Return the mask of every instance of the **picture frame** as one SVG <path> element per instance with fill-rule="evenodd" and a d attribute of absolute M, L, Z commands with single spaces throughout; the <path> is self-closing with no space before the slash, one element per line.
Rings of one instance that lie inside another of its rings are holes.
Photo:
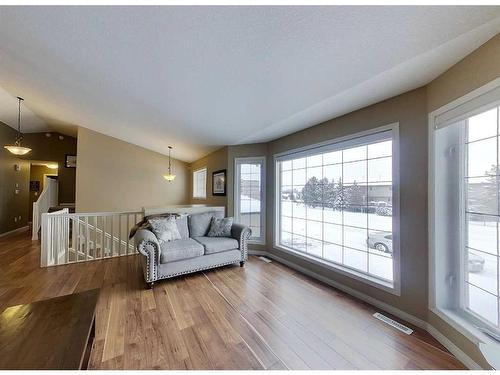
<path fill-rule="evenodd" d="M 65 157 L 65 167 L 68 168 L 76 168 L 77 162 L 77 156 L 73 154 L 66 154 Z"/>
<path fill-rule="evenodd" d="M 30 181 L 30 191 L 33 192 L 39 192 L 40 190 L 40 181 L 32 180 L 34 181 Z"/>
<path fill-rule="evenodd" d="M 223 170 L 214 171 L 212 174 L 212 195 L 215 196 L 226 196 L 226 187 L 227 183 L 226 176 L 226 169 L 221 169 Z"/>

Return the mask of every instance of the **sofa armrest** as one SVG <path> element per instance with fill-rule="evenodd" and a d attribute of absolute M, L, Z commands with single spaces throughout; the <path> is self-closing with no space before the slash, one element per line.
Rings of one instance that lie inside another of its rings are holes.
<path fill-rule="evenodd" d="M 241 260 L 244 261 L 247 259 L 248 255 L 247 256 L 248 250 L 248 240 L 251 235 L 251 230 L 248 226 L 241 224 L 237 223 L 233 223 L 231 230 L 231 237 L 237 240 L 239 244 L 239 248 L 242 255 Z"/>
<path fill-rule="evenodd" d="M 160 256 L 160 246 L 157 238 L 154 233 L 146 229 L 140 229 L 135 233 L 134 238 L 135 247 L 140 254 L 144 256 L 142 264 L 143 264 L 144 277 L 146 282 L 154 282 L 157 278 L 157 270 L 159 262 Z"/>

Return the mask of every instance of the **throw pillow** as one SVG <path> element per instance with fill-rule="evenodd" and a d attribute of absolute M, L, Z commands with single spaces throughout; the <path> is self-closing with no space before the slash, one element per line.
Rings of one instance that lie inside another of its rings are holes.
<path fill-rule="evenodd" d="M 139 222 L 132 227 L 129 234 L 129 239 L 132 239 L 137 231 L 140 229 L 146 229 L 151 230 L 150 223 L 149 225 L 149 220 L 155 218 L 167 218 L 171 217 L 178 218 L 180 217 L 180 215 L 175 213 L 164 213 L 162 214 L 158 214 L 150 215 L 145 217 Z"/>
<path fill-rule="evenodd" d="M 173 241 L 181 238 L 176 222 L 176 217 L 158 217 L 154 218 L 148 219 L 149 226 L 158 239 L 160 243 Z"/>
<path fill-rule="evenodd" d="M 233 222 L 233 217 L 224 218 L 220 218 L 212 217 L 211 223 L 209 231 L 207 235 L 209 237 L 231 237 L 231 229 Z"/>

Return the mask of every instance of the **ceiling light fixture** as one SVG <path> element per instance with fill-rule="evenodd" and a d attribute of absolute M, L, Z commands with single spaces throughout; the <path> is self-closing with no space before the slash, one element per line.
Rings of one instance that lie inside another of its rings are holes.
<path fill-rule="evenodd" d="M 7 145 L 3 147 L 13 154 L 18 155 L 24 155 L 30 152 L 32 150 L 31 149 L 27 147 L 23 147 L 21 144 L 22 139 L 20 122 L 21 124 L 21 103 L 24 99 L 20 97 L 17 97 L 18 101 L 18 129 L 15 142 L 14 145 Z"/>
<path fill-rule="evenodd" d="M 171 182 L 175 179 L 176 175 L 171 173 L 171 152 L 172 146 L 168 146 L 169 152 L 169 156 L 168 154 L 169 159 L 168 174 L 167 174 L 163 176 L 167 181 Z"/>

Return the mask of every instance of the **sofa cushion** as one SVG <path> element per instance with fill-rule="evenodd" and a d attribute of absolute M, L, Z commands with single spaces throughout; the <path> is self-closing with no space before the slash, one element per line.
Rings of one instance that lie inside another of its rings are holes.
<path fill-rule="evenodd" d="M 239 245 L 238 241 L 232 238 L 224 237 L 211 237 L 201 236 L 194 239 L 204 246 L 205 254 L 211 254 L 220 252 L 234 249 L 238 249 Z"/>
<path fill-rule="evenodd" d="M 176 223 L 176 218 L 172 216 L 170 217 L 157 217 L 148 219 L 148 224 L 150 225 L 152 232 L 157 236 L 159 243 L 174 241 L 182 238 L 178 230 Z"/>
<path fill-rule="evenodd" d="M 183 215 L 176 219 L 176 221 L 177 227 L 179 231 L 180 235 L 182 239 L 186 239 L 189 238 L 188 221 L 188 215 Z"/>
<path fill-rule="evenodd" d="M 233 217 L 224 218 L 220 218 L 212 217 L 209 231 L 208 232 L 207 237 L 231 237 L 231 229 L 233 222 Z"/>
<path fill-rule="evenodd" d="M 208 212 L 195 214 L 189 214 L 188 219 L 189 235 L 191 238 L 204 236 L 208 233 L 212 217 L 222 218 L 224 213 L 217 211 L 212 211 Z"/>
<path fill-rule="evenodd" d="M 165 242 L 160 245 L 161 250 L 160 263 L 165 263 L 180 260 L 192 258 L 204 255 L 204 247 L 198 242 L 190 238 L 185 239 L 181 239 L 169 242 Z"/>

